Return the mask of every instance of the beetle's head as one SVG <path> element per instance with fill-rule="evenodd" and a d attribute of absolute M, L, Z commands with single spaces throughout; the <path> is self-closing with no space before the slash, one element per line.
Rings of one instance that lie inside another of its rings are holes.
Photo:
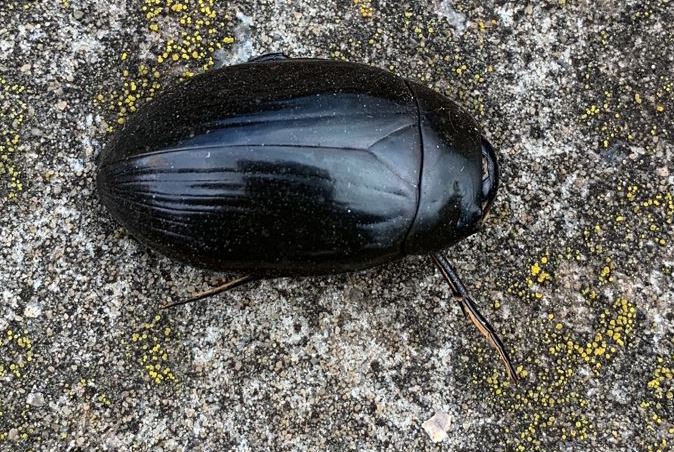
<path fill-rule="evenodd" d="M 482 210 L 482 222 L 488 214 L 493 204 L 498 190 L 499 182 L 499 170 L 495 153 L 493 148 L 489 142 L 484 138 L 482 138 L 482 146 L 481 150 L 482 158 L 482 202 L 481 206 Z"/>

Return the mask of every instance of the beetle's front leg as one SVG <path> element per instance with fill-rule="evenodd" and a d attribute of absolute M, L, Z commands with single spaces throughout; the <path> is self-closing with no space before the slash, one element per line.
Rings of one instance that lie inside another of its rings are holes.
<path fill-rule="evenodd" d="M 440 270 L 446 280 L 449 284 L 455 296 L 460 298 L 461 306 L 464 313 L 472 322 L 498 352 L 511 379 L 516 383 L 518 379 L 514 367 L 506 350 L 505 347 L 493 328 L 479 311 L 475 302 L 468 292 L 451 263 L 441 253 L 436 253 L 431 256 L 434 262 Z"/>

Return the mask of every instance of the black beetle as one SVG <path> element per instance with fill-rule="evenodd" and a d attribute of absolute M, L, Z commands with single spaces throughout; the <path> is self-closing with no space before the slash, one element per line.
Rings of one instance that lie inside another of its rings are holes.
<path fill-rule="evenodd" d="M 268 54 L 245 63 L 205 73 L 167 90 L 133 115 L 98 157 L 97 187 L 100 198 L 115 218 L 140 241 L 166 255 L 189 264 L 214 270 L 243 272 L 247 275 L 189 300 L 200 299 L 259 278 L 310 275 L 356 271 L 399 259 L 409 254 L 430 254 L 458 298 L 465 313 L 499 352 L 512 380 L 517 377 L 501 341 L 481 314 L 448 260 L 437 252 L 478 231 L 495 197 L 499 182 L 495 153 L 471 117 L 446 96 L 372 66 L 318 59 L 291 59 L 281 54 Z"/>

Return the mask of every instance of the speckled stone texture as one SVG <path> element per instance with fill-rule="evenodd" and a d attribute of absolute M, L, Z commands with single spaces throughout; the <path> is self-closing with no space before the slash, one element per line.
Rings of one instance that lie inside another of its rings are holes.
<path fill-rule="evenodd" d="M 4 450 L 384 450 L 670 450 L 674 441 L 674 230 L 674 127 L 674 4 L 670 1 L 453 1 L 285 0 L 216 2 L 205 0 L 29 0 L 0 3 L 0 448 Z M 446 252 L 511 351 L 523 382 L 510 385 L 496 356 L 465 318 L 429 259 L 416 257 L 367 272 L 310 279 L 263 281 L 203 303 L 162 311 L 160 306 L 230 278 L 183 266 L 139 246 L 102 208 L 94 191 L 95 158 L 110 132 L 158 90 L 190 75 L 271 51 L 365 62 L 411 77 L 458 100 L 481 121 L 502 162 L 503 187 L 484 231 Z M 421 424 L 440 412 L 447 437 L 435 444 Z"/>

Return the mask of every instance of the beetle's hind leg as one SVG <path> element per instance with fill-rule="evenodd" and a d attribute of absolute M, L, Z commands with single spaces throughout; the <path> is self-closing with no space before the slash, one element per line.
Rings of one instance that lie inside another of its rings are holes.
<path fill-rule="evenodd" d="M 474 299 L 472 298 L 451 264 L 443 255 L 437 253 L 432 255 L 433 260 L 450 286 L 455 296 L 460 298 L 461 306 L 464 313 L 497 351 L 506 368 L 510 378 L 516 383 L 518 379 L 514 367 L 506 350 L 505 347 L 493 328 L 479 311 Z"/>
<path fill-rule="evenodd" d="M 193 302 L 199 301 L 218 294 L 240 286 L 259 279 L 259 277 L 251 275 L 246 275 L 227 282 L 206 291 L 201 292 L 188 299 L 167 304 L 162 306 L 162 309 L 165 309 L 186 304 Z"/>

